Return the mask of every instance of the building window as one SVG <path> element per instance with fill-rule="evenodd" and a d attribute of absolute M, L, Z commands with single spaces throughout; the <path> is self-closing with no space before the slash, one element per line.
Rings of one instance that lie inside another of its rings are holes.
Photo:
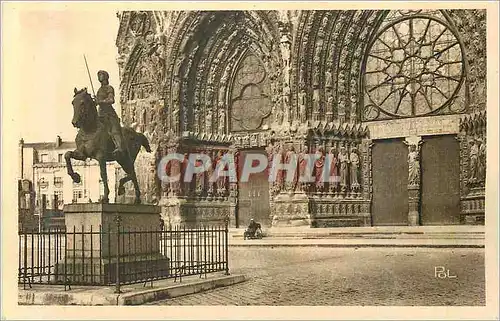
<path fill-rule="evenodd" d="M 389 23 L 382 27 L 367 53 L 364 77 L 364 109 L 363 116 L 364 120 L 371 120 L 453 113 L 462 112 L 466 105 L 460 100 L 455 98 L 466 96 L 462 93 L 465 78 L 464 55 L 457 37 L 444 20 L 436 17 L 419 14 L 402 18 Z"/>
<path fill-rule="evenodd" d="M 56 204 L 54 199 L 54 207 L 57 208 L 58 208 L 64 204 L 63 193 L 63 191 L 59 190 L 58 190 L 54 192 L 55 199 L 56 198 L 57 196 L 57 204 Z"/>
<path fill-rule="evenodd" d="M 50 196 L 49 198 L 47 194 L 41 194 L 40 197 L 41 204 L 43 204 L 42 202 L 45 197 L 45 208 L 49 208 L 50 206 Z"/>
<path fill-rule="evenodd" d="M 49 184 L 49 182 L 44 179 L 46 178 L 41 178 L 39 181 L 39 185 L 41 189 L 47 189 Z"/>
<path fill-rule="evenodd" d="M 61 177 L 54 177 L 54 183 L 55 187 L 58 187 L 59 188 L 63 186 L 63 178 Z"/>
<path fill-rule="evenodd" d="M 73 201 L 76 201 L 83 198 L 83 191 L 81 190 L 74 190 L 73 193 Z"/>
<path fill-rule="evenodd" d="M 63 156 L 63 154 L 58 154 L 58 162 L 61 163 L 64 161 Z"/>
<path fill-rule="evenodd" d="M 41 154 L 40 159 L 41 162 L 44 163 L 48 162 L 48 154 Z"/>

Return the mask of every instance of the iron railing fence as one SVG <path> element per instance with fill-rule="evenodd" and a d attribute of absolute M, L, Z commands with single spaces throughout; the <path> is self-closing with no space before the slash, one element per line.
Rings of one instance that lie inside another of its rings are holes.
<path fill-rule="evenodd" d="M 156 280 L 171 278 L 182 280 L 182 277 L 194 275 L 205 276 L 209 273 L 224 271 L 229 275 L 228 256 L 228 224 L 217 226 L 200 226 L 187 228 L 183 226 L 168 228 L 125 228 L 119 222 L 103 227 L 99 225 L 98 229 L 74 226 L 72 230 L 60 229 L 49 229 L 45 231 L 19 231 L 19 255 L 18 282 L 26 287 L 35 284 L 61 284 L 67 289 L 72 285 L 115 285 L 119 293 L 120 285 L 152 282 Z"/>

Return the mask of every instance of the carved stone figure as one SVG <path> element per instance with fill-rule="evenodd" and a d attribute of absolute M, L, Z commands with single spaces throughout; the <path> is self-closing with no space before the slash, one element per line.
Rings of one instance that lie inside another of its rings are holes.
<path fill-rule="evenodd" d="M 484 183 L 486 178 L 486 145 L 483 141 L 482 139 L 478 139 L 477 141 L 478 147 L 478 167 L 477 171 L 478 179 L 481 183 Z"/>
<path fill-rule="evenodd" d="M 226 193 L 226 187 L 227 177 L 221 174 L 226 170 L 228 170 L 228 165 L 222 166 L 217 165 L 221 162 L 224 155 L 224 151 L 218 151 L 216 155 L 215 162 L 215 166 L 216 170 L 218 167 L 217 177 L 217 181 L 216 179 L 217 185 L 217 195 L 220 196 L 224 196 Z"/>
<path fill-rule="evenodd" d="M 281 49 L 284 66 L 285 68 L 289 68 L 290 64 L 290 41 L 287 34 L 283 34 L 281 40 Z"/>
<path fill-rule="evenodd" d="M 315 62 L 315 66 L 313 72 L 313 86 L 316 88 L 318 88 L 320 83 L 319 64 L 319 62 Z"/>
<path fill-rule="evenodd" d="M 285 185 L 286 191 L 290 192 L 294 191 L 296 186 L 297 180 L 297 167 L 295 167 L 295 172 L 292 178 L 290 180 L 288 171 L 284 177 L 285 181 Z M 291 145 L 285 155 L 284 163 L 289 164 L 293 164 L 297 162 L 296 156 L 295 149 L 293 145 Z"/>
<path fill-rule="evenodd" d="M 218 128 L 218 133 L 223 134 L 226 132 L 225 127 L 226 120 L 226 116 L 225 107 L 223 103 L 219 105 L 219 109 L 218 113 L 219 115 Z"/>
<path fill-rule="evenodd" d="M 308 149 L 307 145 L 303 145 L 301 150 L 298 156 L 298 169 L 299 187 L 302 192 L 307 192 L 310 183 L 306 180 L 308 179 L 311 173 L 309 173 L 308 158 L 307 159 L 308 153 Z"/>
<path fill-rule="evenodd" d="M 473 184 L 477 183 L 478 179 L 478 164 L 479 150 L 479 146 L 477 146 L 475 140 L 472 140 L 468 143 L 470 144 L 469 161 L 469 178 L 468 180 L 469 184 Z"/>
<path fill-rule="evenodd" d="M 300 122 L 304 122 L 306 119 L 306 93 L 305 89 L 302 89 L 299 94 L 299 99 L 298 97 L 299 103 L 299 111 L 298 118 Z"/>
<path fill-rule="evenodd" d="M 348 186 L 348 182 L 349 160 L 349 156 L 347 153 L 346 149 L 343 145 L 340 149 L 340 153 L 339 154 L 338 159 L 340 163 L 340 183 L 341 191 L 343 192 L 347 191 Z"/>
<path fill-rule="evenodd" d="M 357 149 L 354 145 L 351 149 L 350 158 L 349 156 L 350 166 L 350 177 L 351 189 L 354 191 L 358 191 L 360 186 L 359 181 L 358 183 L 359 167 L 359 156 L 357 152 Z"/>
<path fill-rule="evenodd" d="M 305 85 L 306 81 L 305 76 L 305 63 L 301 61 L 300 63 L 299 80 L 299 88 L 302 89 L 300 90 L 305 89 Z"/>
<path fill-rule="evenodd" d="M 331 71 L 329 66 L 325 72 L 325 87 L 328 88 L 332 88 L 333 86 L 332 72 Z"/>
<path fill-rule="evenodd" d="M 314 89 L 313 94 L 313 111 L 317 112 L 320 111 L 320 96 L 319 89 Z M 316 118 L 318 118 L 319 115 L 316 115 Z M 315 120 L 319 120 L 320 119 L 315 119 Z"/>
<path fill-rule="evenodd" d="M 322 193 L 324 190 L 324 183 L 323 170 L 325 163 L 325 156 L 322 147 L 317 147 L 316 152 L 317 158 L 315 162 L 315 180 L 316 192 Z"/>
<path fill-rule="evenodd" d="M 408 162 L 409 168 L 409 172 L 408 185 L 412 186 L 416 186 L 420 184 L 420 160 L 419 153 L 417 149 L 416 145 L 413 144 L 409 146 Z"/>
<path fill-rule="evenodd" d="M 197 196 L 201 196 L 205 190 L 205 178 L 206 172 L 204 171 L 195 174 L 195 179 L 196 189 L 195 191 Z M 200 160 L 196 160 L 195 167 L 203 166 L 203 162 Z M 202 154 L 207 154 L 204 152 L 202 152 Z"/>
<path fill-rule="evenodd" d="M 329 191 L 333 193 L 337 191 L 338 190 L 339 180 L 338 167 L 337 162 L 337 158 L 335 154 L 335 148 L 331 147 L 328 154 L 329 158 Z"/>

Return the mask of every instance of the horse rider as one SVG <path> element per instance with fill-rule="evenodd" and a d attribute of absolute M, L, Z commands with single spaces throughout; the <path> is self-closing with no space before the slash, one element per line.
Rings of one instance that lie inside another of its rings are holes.
<path fill-rule="evenodd" d="M 113 140 L 116 148 L 113 152 L 114 155 L 123 155 L 124 149 L 123 138 L 120 124 L 120 120 L 115 110 L 112 105 L 115 101 L 114 96 L 114 88 L 109 83 L 109 73 L 101 69 L 97 74 L 101 86 L 98 90 L 95 99 L 96 104 L 99 105 L 99 115 L 102 119 L 106 129 Z"/>

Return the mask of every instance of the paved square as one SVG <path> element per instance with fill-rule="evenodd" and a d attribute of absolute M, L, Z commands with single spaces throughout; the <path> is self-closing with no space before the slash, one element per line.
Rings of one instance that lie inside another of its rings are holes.
<path fill-rule="evenodd" d="M 484 249 L 366 248 L 330 248 L 296 247 L 248 248 L 230 248 L 230 267 L 232 273 L 244 273 L 249 277 L 249 281 L 233 286 L 153 303 L 160 305 L 334 305 L 436 306 L 485 305 Z M 444 267 L 444 274 L 436 274 L 436 267 Z M 450 277 L 442 278 L 446 276 L 446 269 Z"/>

